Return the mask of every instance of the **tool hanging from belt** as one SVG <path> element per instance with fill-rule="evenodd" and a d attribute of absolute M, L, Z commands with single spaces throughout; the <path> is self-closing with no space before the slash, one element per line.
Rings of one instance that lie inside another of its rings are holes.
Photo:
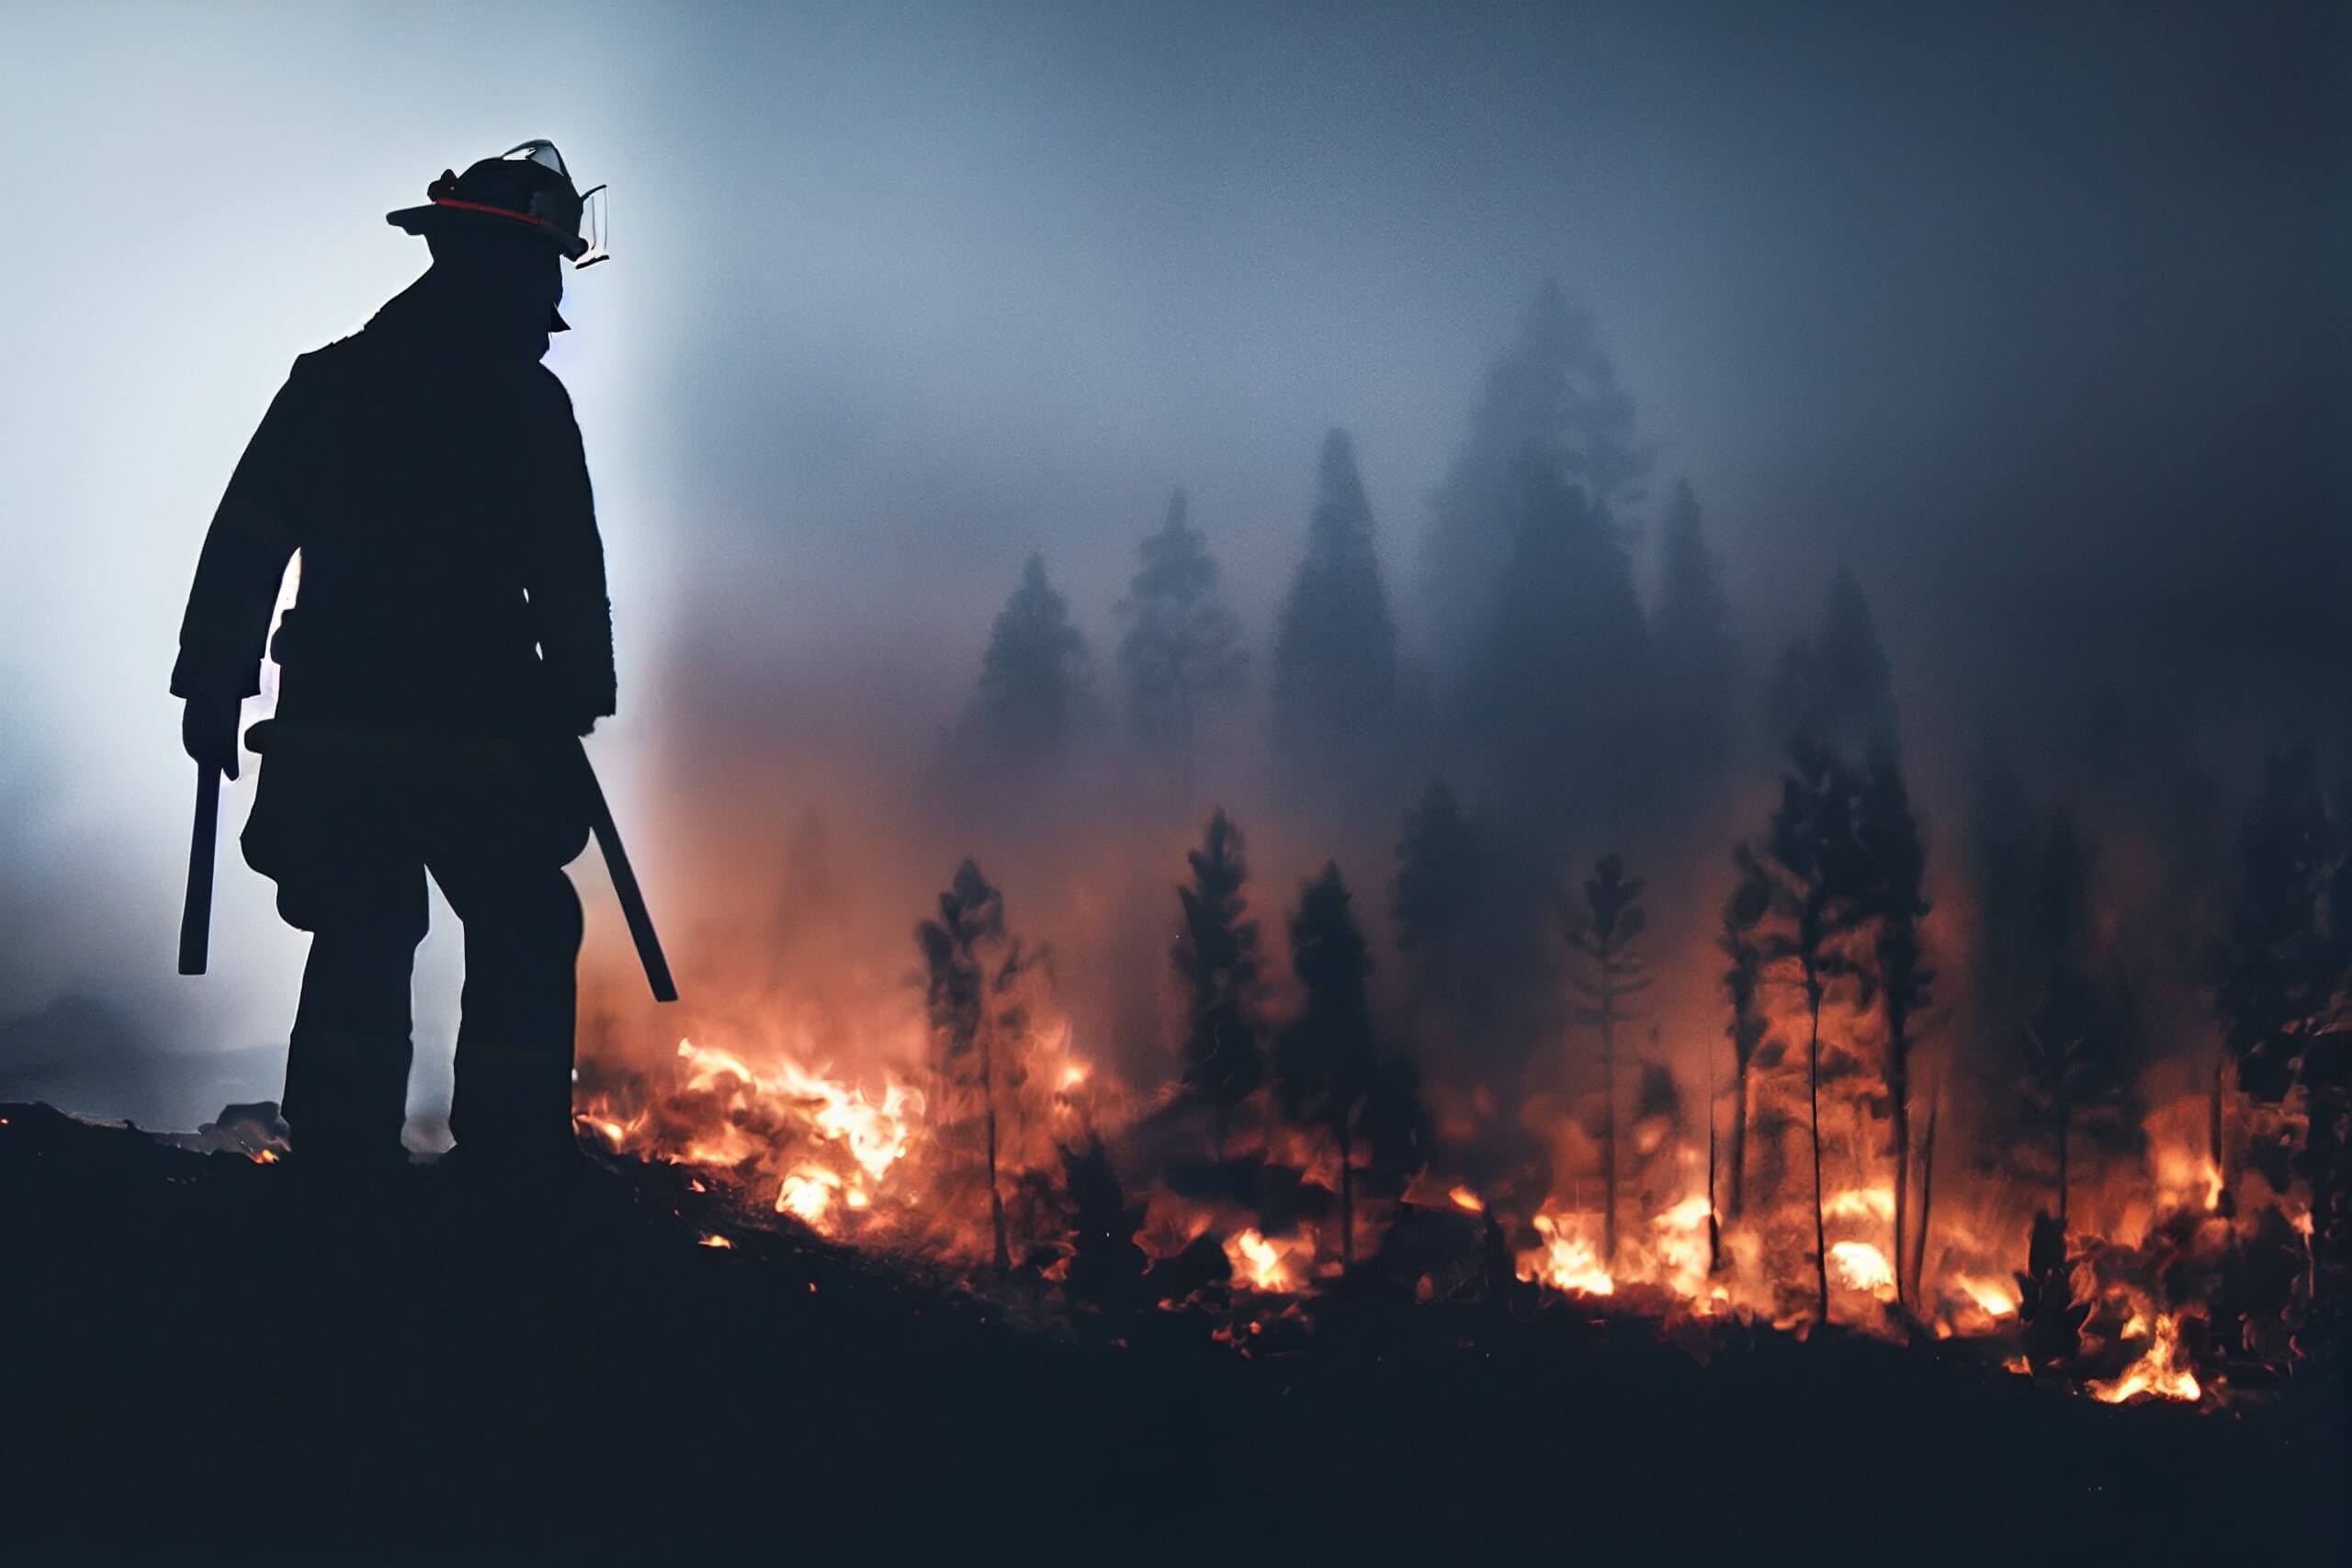
<path fill-rule="evenodd" d="M 564 765 L 604 857 L 614 889 L 654 998 L 662 1004 L 677 1001 L 678 992 L 642 892 L 597 776 L 581 739 L 566 736 L 561 741 Z M 220 775 L 218 770 L 200 765 L 179 945 L 178 972 L 191 976 L 205 974 L 209 957 L 209 930 L 214 879 Z M 414 761 L 427 748 L 512 759 L 515 747 L 512 741 L 435 743 L 400 738 L 295 728 L 274 719 L 254 726 L 247 739 L 255 751 L 266 750 L 272 732 L 306 735 L 324 743 Z"/>

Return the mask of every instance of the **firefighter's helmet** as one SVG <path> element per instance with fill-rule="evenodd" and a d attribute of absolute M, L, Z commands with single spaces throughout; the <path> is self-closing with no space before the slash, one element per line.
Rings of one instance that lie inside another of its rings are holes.
<path fill-rule="evenodd" d="M 578 268 L 607 259 L 603 185 L 580 193 L 555 145 L 542 138 L 522 142 L 495 157 L 477 161 L 461 175 L 447 170 L 427 186 L 427 204 L 389 212 L 386 220 L 412 234 L 424 235 L 460 224 L 495 222 L 526 224 L 544 236 Z"/>

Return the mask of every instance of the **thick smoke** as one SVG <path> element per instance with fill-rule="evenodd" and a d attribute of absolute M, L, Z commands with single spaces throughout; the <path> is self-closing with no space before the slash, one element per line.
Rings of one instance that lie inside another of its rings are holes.
<path fill-rule="evenodd" d="M 644 242 L 631 317 L 582 285 L 581 378 L 594 385 L 595 328 L 628 319 L 638 400 L 582 399 L 616 560 L 672 596 L 623 621 L 642 852 L 690 1000 L 683 1024 L 640 1009 L 624 950 L 596 949 L 597 1057 L 657 1057 L 682 1032 L 783 1027 L 840 1058 L 903 1049 L 922 1006 L 913 931 L 968 854 L 1041 944 L 1085 1050 L 1144 1087 L 1176 1072 L 1176 885 L 1215 806 L 1244 828 L 1276 1012 L 1292 1006 L 1283 931 L 1306 882 L 1336 861 L 1370 933 L 1383 1030 L 1425 1062 L 1433 1101 L 1479 1083 L 1496 1104 L 1439 1107 L 1503 1143 L 1521 1094 L 1590 1098 L 1589 1043 L 1568 1017 L 1566 922 L 1596 857 L 1615 852 L 1647 882 L 1654 988 L 1633 1052 L 1669 1063 L 1692 1103 L 1729 1058 L 1716 940 L 1737 842 L 1765 831 L 1799 688 L 1881 679 L 1926 847 L 1924 940 L 1944 971 L 1921 1066 L 1978 1061 L 2041 1003 L 2011 949 L 2055 898 L 2051 842 L 2063 818 L 2082 844 L 2086 985 L 2136 1018 L 2151 1062 L 2211 1046 L 2197 951 L 2229 905 L 2235 826 L 2275 743 L 2308 735 L 2331 779 L 2346 761 L 2346 413 L 2344 22 L 2328 9 L 1924 16 L 1487 13 L 998 22 L 889 19 L 850 43 L 748 15 L 608 46 L 646 62 L 623 209 Z M 138 1042 L 242 1046 L 120 978 L 157 965 L 96 934 L 110 908 L 166 929 L 175 863 L 107 874 L 55 809 L 71 781 L 33 774 L 5 860 L 22 1019 L 89 997 Z M 143 1066 L 55 1091 L 101 1111 L 134 1104 Z M 43 937 L 90 926 L 80 975 Z M 1979 1099 L 2009 1092 L 2007 1063 L 1980 1072 Z"/>

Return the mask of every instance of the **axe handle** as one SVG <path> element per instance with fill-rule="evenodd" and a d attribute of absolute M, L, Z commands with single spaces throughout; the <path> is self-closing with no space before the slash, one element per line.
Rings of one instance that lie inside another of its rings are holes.
<path fill-rule="evenodd" d="M 575 740 L 573 745 L 593 832 L 605 857 L 615 891 L 656 1001 L 667 1004 L 678 1000 L 677 990 L 643 896 L 607 803 L 583 746 Z"/>
<path fill-rule="evenodd" d="M 209 956 L 209 931 L 214 879 L 220 777 L 218 768 L 199 763 L 186 892 L 179 940 L 178 974 L 194 976 L 206 973 Z"/>

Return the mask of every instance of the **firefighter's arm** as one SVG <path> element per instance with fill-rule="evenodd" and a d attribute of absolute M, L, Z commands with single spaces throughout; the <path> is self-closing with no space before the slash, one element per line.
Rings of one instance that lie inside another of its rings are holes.
<path fill-rule="evenodd" d="M 616 689 L 612 624 L 603 550 L 582 440 L 567 393 L 550 373 L 542 384 L 551 395 L 544 409 L 548 436 L 540 446 L 548 463 L 541 476 L 526 585 L 534 626 L 559 720 L 584 736 L 597 719 L 616 712 Z"/>
<path fill-rule="evenodd" d="M 316 458 L 311 380 L 300 363 L 280 389 L 241 457 L 205 537 L 181 629 L 179 653 L 170 690 L 189 702 L 191 725 L 200 708 L 215 713 L 225 707 L 233 728 L 235 704 L 260 690 L 260 666 L 272 614 L 288 564 L 300 544 L 298 524 L 308 486 L 303 477 Z"/>

